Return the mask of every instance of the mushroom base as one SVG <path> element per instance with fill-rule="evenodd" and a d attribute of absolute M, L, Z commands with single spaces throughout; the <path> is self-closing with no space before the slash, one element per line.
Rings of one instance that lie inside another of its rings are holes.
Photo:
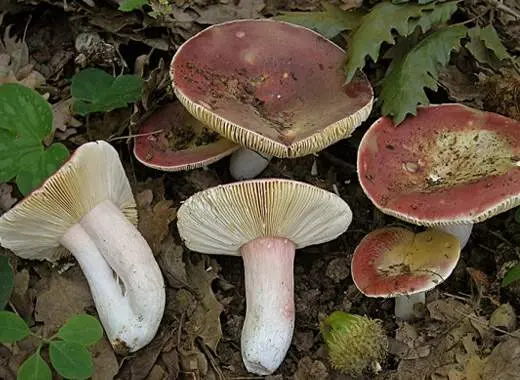
<path fill-rule="evenodd" d="M 262 237 L 254 240 L 242 246 L 241 251 L 244 262 L 246 299 L 247 306 L 245 319 L 241 339 L 241 348 L 244 365 L 248 371 L 260 375 L 268 375 L 274 372 L 283 361 L 288 350 L 292 339 L 295 319 L 294 300 L 294 282 L 293 269 L 295 250 L 295 246 L 290 240 L 283 238 Z"/>

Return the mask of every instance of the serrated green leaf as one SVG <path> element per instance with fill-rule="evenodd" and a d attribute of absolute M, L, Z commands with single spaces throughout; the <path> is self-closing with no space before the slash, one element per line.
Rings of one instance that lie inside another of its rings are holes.
<path fill-rule="evenodd" d="M 433 25 L 435 25 L 448 22 L 453 14 L 458 8 L 459 0 L 442 3 L 438 3 L 432 4 L 428 7 L 424 7 L 421 17 L 418 19 L 409 20 L 410 32 L 418 26 L 424 34 L 431 29 Z"/>
<path fill-rule="evenodd" d="M 49 104 L 37 92 L 18 84 L 11 83 L 0 85 L 0 182 L 8 181 L 15 178 L 21 192 L 25 195 L 39 185 L 52 173 L 58 169 L 68 156 L 68 152 L 62 144 L 53 144 L 48 149 L 44 147 L 42 141 L 52 133 L 52 110 Z"/>
<path fill-rule="evenodd" d="M 30 334 L 30 330 L 24 320 L 16 314 L 8 311 L 0 311 L 0 342 L 5 343 L 10 343 L 21 340 Z"/>
<path fill-rule="evenodd" d="M 66 341 L 75 342 L 85 346 L 89 346 L 95 343 L 101 339 L 103 335 L 103 330 L 99 321 L 94 317 L 87 314 L 79 314 L 69 319 L 59 330 L 56 336 Z"/>
<path fill-rule="evenodd" d="M 272 18 L 274 19 L 288 22 L 304 26 L 317 32 L 330 39 L 334 37 L 342 31 L 355 29 L 359 24 L 363 15 L 360 10 L 344 11 L 332 4 L 322 3 L 325 11 L 311 12 L 284 12 L 280 15 Z"/>
<path fill-rule="evenodd" d="M 404 120 L 407 114 L 416 114 L 416 108 L 418 104 L 429 104 L 425 91 L 425 87 L 436 91 L 438 70 L 449 62 L 451 51 L 459 45 L 460 41 L 467 33 L 467 28 L 461 24 L 442 29 L 429 35 L 417 44 L 394 69 L 383 81 L 380 97 L 382 101 L 382 114 L 393 116 L 394 123 L 397 124 Z"/>
<path fill-rule="evenodd" d="M 395 4 L 401 4 L 410 2 L 412 0 L 392 0 L 392 3 Z M 436 0 L 417 0 L 417 3 L 420 4 L 428 4 L 433 2 Z"/>
<path fill-rule="evenodd" d="M 125 0 L 120 3 L 118 10 L 125 12 L 130 12 L 136 10 L 141 9 L 143 6 L 148 4 L 148 0 Z"/>
<path fill-rule="evenodd" d="M 12 290 L 14 286 L 14 276 L 13 271 L 9 263 L 8 257 L 4 256 L 0 256 L 0 310 L 3 310 L 7 304 L 9 300 Z"/>
<path fill-rule="evenodd" d="M 23 362 L 19 368 L 17 372 L 17 380 L 52 380 L 52 374 L 50 369 L 47 363 L 43 360 L 38 352 L 36 352 Z"/>
<path fill-rule="evenodd" d="M 92 358 L 90 352 L 82 345 L 78 343 L 65 341 L 52 341 L 49 346 L 49 352 L 52 365 L 62 377 L 70 379 L 88 379 L 94 372 L 94 368 Z"/>
<path fill-rule="evenodd" d="M 74 112 L 84 116 L 90 113 L 97 112 L 108 112 L 118 108 L 126 107 L 128 103 L 138 101 L 141 95 L 143 84 L 143 80 L 139 77 L 135 75 L 122 75 L 117 77 L 113 77 L 102 70 L 93 68 L 88 68 L 76 74 L 72 80 L 71 91 L 72 95 L 75 99 L 73 107 Z"/>
<path fill-rule="evenodd" d="M 512 58 L 505 47 L 502 43 L 494 27 L 491 24 L 483 28 L 476 26 L 470 29 L 468 33 L 470 40 L 465 46 L 475 58 L 480 62 L 495 67 L 499 67 L 499 61 L 507 59 L 512 61 Z"/>
<path fill-rule="evenodd" d="M 517 281 L 520 280 L 520 264 L 519 264 L 508 271 L 501 283 L 501 287 L 503 287 L 507 286 L 512 283 Z"/>
<path fill-rule="evenodd" d="M 365 64 L 365 59 L 368 55 L 375 63 L 378 60 L 380 48 L 383 42 L 394 44 L 395 40 L 393 33 L 395 31 L 402 36 L 407 36 L 411 31 L 409 25 L 409 20 L 413 18 L 419 18 L 425 6 L 421 6 L 416 4 L 409 4 L 397 5 L 386 1 L 380 3 L 373 7 L 369 13 L 363 17 L 359 26 L 354 32 L 349 41 L 348 54 L 348 58 L 345 69 L 346 73 L 346 81 L 350 82 L 357 70 L 363 68 Z"/>

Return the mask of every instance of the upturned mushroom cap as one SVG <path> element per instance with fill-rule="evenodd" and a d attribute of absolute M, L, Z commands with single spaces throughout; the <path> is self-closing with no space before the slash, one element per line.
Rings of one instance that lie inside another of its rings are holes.
<path fill-rule="evenodd" d="M 404 228 L 392 227 L 373 231 L 364 237 L 355 250 L 352 260 L 351 271 L 353 280 L 357 288 L 364 294 L 371 297 L 390 297 L 413 294 L 430 290 L 446 279 L 451 273 L 457 264 L 460 254 L 460 244 L 457 238 L 448 233 L 434 229 L 416 233 Z"/>
<path fill-rule="evenodd" d="M 108 142 L 98 141 L 84 144 L 78 148 L 70 158 L 58 171 L 45 181 L 41 187 L 35 190 L 14 207 L 0 217 L 0 245 L 11 250 L 19 256 L 28 259 L 45 259 L 53 261 L 59 258 L 61 251 L 57 249 L 60 245 L 59 241 L 66 232 L 86 214 L 103 201 L 108 200 L 115 204 L 132 223 L 136 226 L 138 216 L 132 191 L 117 152 Z"/>
<path fill-rule="evenodd" d="M 205 126 L 191 115 L 181 103 L 175 102 L 167 105 L 156 112 L 143 122 L 138 133 L 143 135 L 136 138 L 134 145 L 134 154 L 137 160 L 146 166 L 163 171 L 174 171 L 189 170 L 211 164 L 230 154 L 237 149 L 238 145 L 224 138 L 212 130 L 209 134 Z"/>
<path fill-rule="evenodd" d="M 430 226 L 458 223 L 476 223 L 517 206 L 520 202 L 520 122 L 492 113 L 480 111 L 458 104 L 446 104 L 420 107 L 416 116 L 408 118 L 396 127 L 388 117 L 379 118 L 368 130 L 359 145 L 357 165 L 360 184 L 368 197 L 382 212 L 415 224 Z"/>
<path fill-rule="evenodd" d="M 335 194 L 305 183 L 281 179 L 259 179 L 232 183 L 211 188 L 195 194 L 185 201 L 178 211 L 178 230 L 186 245 L 191 250 L 208 254 L 240 255 L 240 248 L 248 242 L 260 237 L 279 237 L 286 238 L 294 243 L 296 248 L 301 248 L 309 245 L 318 244 L 335 239 L 347 229 L 352 219 L 352 214 L 348 204 Z"/>
<path fill-rule="evenodd" d="M 341 139 L 347 138 L 357 126 L 367 119 L 372 109 L 373 97 L 372 87 L 364 75 L 360 74 L 346 85 L 343 68 L 346 52 L 322 36 L 307 28 L 280 21 L 263 19 L 259 20 L 238 20 L 210 26 L 186 41 L 177 51 L 172 61 L 171 76 L 175 93 L 179 99 L 196 118 L 225 137 L 252 150 L 279 157 L 298 157 L 319 151 Z"/>

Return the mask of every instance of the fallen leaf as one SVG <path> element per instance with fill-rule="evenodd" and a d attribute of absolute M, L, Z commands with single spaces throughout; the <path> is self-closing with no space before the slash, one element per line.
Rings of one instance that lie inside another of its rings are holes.
<path fill-rule="evenodd" d="M 185 265 L 183 261 L 183 250 L 182 246 L 176 244 L 173 236 L 169 235 L 158 247 L 158 262 L 169 286 L 175 288 L 180 288 L 188 286 L 188 280 Z"/>
<path fill-rule="evenodd" d="M 117 374 L 119 370 L 119 365 L 111 345 L 108 341 L 105 336 L 101 340 L 93 346 L 91 350 L 92 354 L 95 371 L 93 377 L 92 375 L 92 380 L 110 380 L 114 379 Z"/>
<path fill-rule="evenodd" d="M 35 320 L 44 323 L 44 333 L 47 335 L 56 331 L 67 319 L 76 314 L 85 312 L 86 309 L 94 306 L 89 287 L 87 282 L 80 268 L 75 266 L 61 275 L 53 271 L 46 290 L 41 291 L 37 299 L 35 310 Z"/>
<path fill-rule="evenodd" d="M 83 124 L 78 120 L 73 117 L 72 110 L 73 98 L 69 98 L 60 101 L 52 105 L 53 117 L 53 131 L 59 130 L 60 131 L 65 132 L 69 126 L 75 128 L 79 128 Z"/>
<path fill-rule="evenodd" d="M 448 93 L 449 98 L 458 102 L 463 102 L 468 105 L 478 108 L 482 108 L 483 98 L 483 94 L 479 91 L 475 91 L 476 83 L 469 78 L 467 74 L 462 72 L 454 65 L 450 65 L 440 70 L 439 75 L 439 83 Z"/>
<path fill-rule="evenodd" d="M 520 372 L 520 340 L 517 333 L 517 337 L 508 337 L 506 341 L 500 343 L 496 346 L 488 357 L 482 375 L 482 380 L 513 380 L 517 379 Z"/>
<path fill-rule="evenodd" d="M 138 228 L 150 246 L 155 255 L 158 253 L 159 246 L 169 233 L 169 225 L 176 217 L 177 208 L 172 208 L 174 202 L 170 200 L 161 200 L 152 207 L 150 206 L 139 209 L 139 219 Z"/>
<path fill-rule="evenodd" d="M 322 361 L 312 359 L 308 356 L 304 356 L 298 363 L 298 368 L 294 375 L 294 380 L 320 379 L 327 379 L 329 375 L 326 367 Z"/>

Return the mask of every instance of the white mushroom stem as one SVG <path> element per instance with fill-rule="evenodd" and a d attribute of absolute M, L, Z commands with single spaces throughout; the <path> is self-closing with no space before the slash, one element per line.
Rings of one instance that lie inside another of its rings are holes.
<path fill-rule="evenodd" d="M 417 315 L 414 309 L 414 305 L 418 303 L 425 304 L 425 300 L 426 292 L 420 292 L 415 294 L 398 296 L 395 299 L 395 315 L 397 319 L 403 320 L 407 321 L 412 319 Z"/>
<path fill-rule="evenodd" d="M 242 180 L 254 178 L 264 171 L 269 164 L 273 156 L 262 154 L 246 148 L 241 148 L 232 153 L 230 159 L 229 170 L 232 177 L 236 180 Z"/>
<path fill-rule="evenodd" d="M 292 339 L 295 319 L 294 300 L 294 284 L 293 269 L 295 250 L 295 246 L 289 239 L 264 237 L 256 239 L 242 246 L 241 251 L 244 262 L 246 301 L 246 315 L 242 331 L 241 342 L 242 358 L 247 370 L 258 375 L 268 375 L 273 373 L 283 361 L 288 350 Z"/>
<path fill-rule="evenodd" d="M 395 300 L 395 317 L 402 320 L 411 320 L 415 315 L 414 308 L 414 304 L 418 303 L 425 304 L 426 292 L 422 292 L 411 295 L 397 296 Z M 461 251 L 466 245 L 472 232 L 473 226 L 472 222 L 465 224 L 457 224 L 438 226 L 434 227 L 457 237 L 461 245 Z"/>
<path fill-rule="evenodd" d="M 71 227 L 59 242 L 72 253 L 79 263 L 88 282 L 100 318 L 109 339 L 115 350 L 121 353 L 127 351 L 132 352 L 141 348 L 150 342 L 156 333 L 163 314 L 165 303 L 165 293 L 163 277 L 150 248 L 146 241 L 135 227 L 112 202 L 106 201 L 101 203 L 81 218 L 80 222 Z"/>

